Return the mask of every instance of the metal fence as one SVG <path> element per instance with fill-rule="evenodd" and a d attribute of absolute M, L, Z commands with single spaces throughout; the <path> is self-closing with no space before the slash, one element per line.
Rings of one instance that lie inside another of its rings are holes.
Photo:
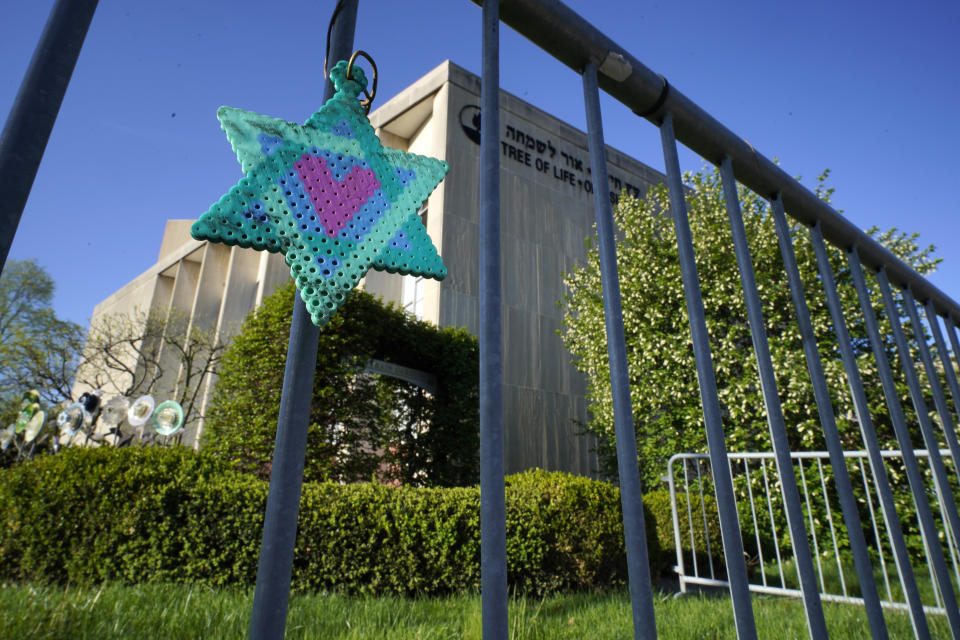
<path fill-rule="evenodd" d="M 784 539 L 785 515 L 772 453 L 728 453 L 730 471 L 735 485 L 747 564 L 750 592 L 799 597 L 796 566 L 789 540 Z M 728 588 L 712 485 L 712 475 L 707 454 L 685 453 L 671 456 L 665 478 L 670 490 L 676 572 L 681 593 L 686 593 L 690 585 Z M 863 605 L 864 601 L 850 552 L 850 539 L 841 515 L 829 455 L 826 451 L 792 453 L 793 469 L 801 491 L 805 521 L 815 563 L 821 600 Z M 846 451 L 844 455 L 870 555 L 884 608 L 908 610 L 905 583 L 892 554 L 893 534 L 880 509 L 877 480 L 866 451 Z M 951 576 L 960 584 L 957 545 L 946 522 L 945 504 L 936 498 L 936 537 L 932 540 L 920 535 L 915 522 L 904 523 L 913 532 L 910 553 L 925 613 L 945 615 L 943 601 L 932 567 L 928 545 L 937 543 L 948 558 Z M 937 498 L 927 450 L 914 450 L 928 493 Z M 902 452 L 886 450 L 880 452 L 888 468 L 903 468 Z M 905 486 L 894 492 L 895 501 L 913 508 L 911 495 Z M 953 465 L 949 450 L 939 452 L 944 461 Z"/>
<path fill-rule="evenodd" d="M 732 601 L 738 638 L 756 638 L 735 482 L 728 464 L 724 428 L 677 153 L 677 140 L 720 169 L 772 445 L 771 475 L 782 497 L 782 517 L 811 638 L 828 638 L 817 571 L 804 510 L 805 480 L 796 476 L 737 192 L 738 183 L 770 201 L 826 447 L 839 509 L 830 516 L 845 525 L 860 593 L 874 639 L 888 637 L 879 590 L 839 432 L 794 253 L 794 240 L 785 214 L 808 228 L 837 342 L 836 358 L 843 363 L 866 457 L 876 489 L 876 505 L 887 527 L 887 539 L 916 637 L 930 638 L 925 610 L 899 518 L 906 516 L 896 504 L 850 336 L 826 242 L 843 251 L 862 314 L 857 323 L 865 326 L 915 506 L 909 510 L 925 540 L 936 540 L 936 521 L 891 367 L 890 352 L 899 356 L 920 431 L 927 449 L 936 502 L 953 540 L 960 534 L 960 518 L 937 436 L 943 437 L 954 460 L 960 457 L 953 416 L 960 403 L 960 390 L 939 322 L 943 320 L 955 356 L 959 352 L 955 324 L 960 317 L 959 305 L 846 219 L 613 41 L 557 0 L 473 0 L 483 6 L 483 137 L 481 145 L 481 493 L 484 638 L 507 638 L 505 549 L 503 521 L 500 291 L 498 113 L 499 24 L 501 20 L 581 75 L 594 182 L 607 183 L 598 90 L 606 91 L 660 131 L 700 391 L 725 574 Z M 635 638 L 656 638 L 643 527 L 611 208 L 608 199 L 597 190 L 595 203 L 618 459 Z M 928 544 L 928 564 L 954 639 L 960 637 L 960 615 L 950 569 L 940 544 Z M 870 292 L 880 292 L 890 331 L 882 335 Z M 919 315 L 919 300 L 941 361 L 938 372 Z M 945 376 L 955 408 L 948 406 L 939 372 Z M 941 429 L 936 430 L 925 393 L 930 394 Z M 900 318 L 906 318 L 915 333 L 909 344 Z M 917 359 L 928 380 L 921 384 Z M 874 274 L 869 284 L 862 265 Z"/>
<path fill-rule="evenodd" d="M 502 353 L 499 228 L 499 23 L 504 22 L 581 75 L 594 183 L 607 184 L 599 93 L 602 89 L 660 130 L 709 452 L 710 490 L 714 494 L 724 560 L 722 568 L 730 592 L 738 638 L 757 637 L 750 599 L 751 587 L 737 507 L 737 491 L 727 458 L 724 429 L 677 154 L 677 140 L 720 168 L 772 443 L 772 463 L 762 462 L 768 483 L 778 485 L 787 537 L 777 543 L 789 544 L 811 638 L 828 637 L 815 558 L 820 559 L 819 546 L 812 551 L 804 506 L 808 479 L 795 473 L 737 194 L 738 183 L 770 201 L 824 436 L 839 513 L 830 511 L 835 525 L 842 519 L 873 638 L 889 637 L 850 470 L 846 463 L 797 265 L 786 213 L 808 229 L 838 343 L 837 357 L 844 366 L 879 510 L 885 523 L 886 538 L 916 637 L 930 638 L 924 605 L 899 518 L 911 516 L 924 540 L 939 540 L 932 498 L 948 539 L 960 540 L 960 514 L 938 440 L 942 436 L 954 461 L 960 454 L 953 417 L 960 406 L 960 391 L 940 321 L 956 357 L 960 349 L 955 325 L 960 319 L 960 306 L 682 94 L 558 0 L 472 0 L 483 7 L 481 183 L 480 347 L 482 623 L 484 639 L 507 639 L 507 589 L 501 383 Z M 5 259 L 96 0 L 58 0 L 0 141 L 0 172 L 15 191 L 0 210 L 0 267 Z M 303 371 L 309 376 L 288 375 L 284 388 L 275 469 L 266 516 L 261 567 L 273 571 L 257 587 L 250 637 L 282 637 L 289 587 L 296 508 L 303 465 L 303 443 L 313 367 L 308 358 L 317 335 L 301 306 L 295 310 L 287 372 Z M 594 191 L 611 374 L 628 569 L 635 638 L 656 638 L 629 388 L 610 199 L 599 189 Z M 895 501 L 842 308 L 826 241 L 844 252 L 869 339 L 914 505 L 905 511 Z M 960 614 L 952 580 L 956 575 L 953 546 L 948 544 L 949 566 L 941 544 L 926 544 L 928 567 L 953 637 L 960 640 Z M 346 58 L 350 53 L 358 0 L 339 0 L 331 23 L 331 59 Z M 921 471 L 889 360 L 888 347 L 899 356 L 910 399 L 929 457 Z M 890 331 L 882 335 L 871 300 L 871 290 L 881 296 Z M 923 329 L 930 331 L 940 364 L 936 366 Z M 900 317 L 906 318 L 916 335 L 909 344 Z M 949 406 L 940 377 L 944 377 L 954 406 Z M 932 493 L 923 478 L 926 471 L 932 480 Z M 862 266 L 874 273 L 869 285 Z M 928 380 L 920 382 L 918 363 Z"/>

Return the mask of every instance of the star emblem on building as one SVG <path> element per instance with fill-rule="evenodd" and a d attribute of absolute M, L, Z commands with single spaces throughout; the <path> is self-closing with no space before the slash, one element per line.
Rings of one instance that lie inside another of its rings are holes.
<path fill-rule="evenodd" d="M 217 115 L 242 167 L 244 177 L 192 225 L 191 234 L 195 239 L 282 253 L 315 325 L 323 326 L 369 269 L 443 279 L 447 272 L 418 215 L 418 209 L 447 173 L 448 164 L 436 159 L 382 147 L 357 97 L 367 84 L 362 70 L 353 66 L 347 78 L 347 61 L 341 61 L 330 71 L 336 94 L 303 125 L 230 107 L 220 107 Z"/>

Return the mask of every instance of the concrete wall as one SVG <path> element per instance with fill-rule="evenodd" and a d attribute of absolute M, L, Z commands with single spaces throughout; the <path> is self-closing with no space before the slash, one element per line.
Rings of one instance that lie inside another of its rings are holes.
<path fill-rule="evenodd" d="M 586 421 L 585 381 L 573 366 L 558 334 L 562 313 L 557 304 L 563 294 L 562 275 L 585 260 L 584 240 L 593 234 L 594 219 L 592 185 L 585 134 L 509 94 L 501 92 L 501 230 L 504 361 L 505 462 L 508 473 L 536 466 L 588 474 L 597 467 L 590 438 L 578 435 L 578 424 Z M 447 61 L 377 111 L 371 118 L 385 140 L 400 148 L 444 159 L 452 166 L 446 179 L 430 198 L 428 230 L 450 271 L 444 282 L 431 284 L 436 306 L 423 315 L 443 326 L 463 326 L 476 334 L 479 327 L 479 140 L 473 118 L 479 114 L 480 81 L 477 77 Z M 611 179 L 605 190 L 617 195 L 624 188 L 639 196 L 663 176 L 608 146 L 607 155 Z M 379 293 L 391 290 L 384 284 L 378 284 Z M 377 276 L 385 280 L 396 276 Z"/>

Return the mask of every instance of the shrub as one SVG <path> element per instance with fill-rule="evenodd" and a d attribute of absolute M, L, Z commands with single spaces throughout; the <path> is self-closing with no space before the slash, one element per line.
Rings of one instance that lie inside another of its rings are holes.
<path fill-rule="evenodd" d="M 0 569 L 5 578 L 34 578 L 56 582 L 82 582 L 101 579 L 123 578 L 136 581 L 145 571 L 155 571 L 160 579 L 172 566 L 165 559 L 177 555 L 174 548 L 182 544 L 182 538 L 167 535 L 167 528 L 175 523 L 167 517 L 175 514 L 177 494 L 223 475 L 226 470 L 220 462 L 186 449 L 133 447 L 120 450 L 71 448 L 57 455 L 45 456 L 3 471 L 0 486 L 0 511 L 3 521 L 0 537 Z"/>
<path fill-rule="evenodd" d="M 518 566 L 526 564 L 524 575 L 529 576 L 542 572 L 539 582 L 554 580 L 557 588 L 566 589 L 572 586 L 609 583 L 626 584 L 627 580 L 619 489 L 607 483 L 562 473 L 534 470 L 507 477 L 507 531 L 509 570 L 511 574 L 517 573 Z M 661 552 L 657 537 L 654 516 L 645 504 L 644 512 L 648 552 L 652 573 L 658 574 Z M 521 584 L 518 576 L 512 580 L 512 584 Z"/>
<path fill-rule="evenodd" d="M 416 319 L 362 291 L 353 291 L 333 318 L 320 331 L 307 439 L 306 480 L 354 482 L 368 480 L 375 473 L 384 479 L 425 486 L 462 486 L 477 482 L 479 476 L 478 341 L 464 329 L 442 328 Z M 295 294 L 292 280 L 263 301 L 263 305 L 247 317 L 241 330 L 225 353 L 204 431 L 204 447 L 232 464 L 233 468 L 269 478 Z M 395 378 L 364 373 L 365 366 L 371 358 L 428 372 L 436 376 L 436 389 L 430 394 L 412 383 Z"/>
<path fill-rule="evenodd" d="M 0 471 L 0 580 L 83 584 L 114 580 L 130 583 L 153 581 L 187 582 L 212 586 L 253 584 L 255 578 L 268 484 L 251 475 L 238 473 L 208 455 L 178 448 L 74 449 Z M 480 588 L 479 488 L 416 488 L 363 484 L 304 483 L 292 583 L 299 590 L 331 589 L 352 593 L 440 594 Z M 507 477 L 507 531 L 509 582 L 519 592 L 538 594 L 556 590 L 596 589 L 624 585 L 626 574 L 618 489 L 607 484 L 557 472 L 534 471 Z M 653 514 L 647 513 L 651 557 L 658 558 Z"/>

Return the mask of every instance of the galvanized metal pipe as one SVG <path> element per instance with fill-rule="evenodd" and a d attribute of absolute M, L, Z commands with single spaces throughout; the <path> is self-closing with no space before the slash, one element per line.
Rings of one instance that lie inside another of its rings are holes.
<path fill-rule="evenodd" d="M 751 585 L 750 590 L 755 593 L 779 596 L 800 597 L 800 591 L 797 589 L 765 586 L 761 585 Z M 727 583 L 721 580 L 699 577 L 687 577 L 687 582 L 692 585 L 700 585 L 710 587 L 726 587 Z M 825 601 L 854 605 L 863 604 L 860 598 L 830 594 L 824 594 L 821 598 Z M 941 615 L 945 612 L 942 607 L 924 605 L 924 612 L 928 614 Z M 884 604 L 888 609 L 898 610 L 907 609 L 907 604 L 896 602 L 889 602 Z"/>
<path fill-rule="evenodd" d="M 911 292 L 909 288 L 904 291 L 904 302 L 913 326 L 915 339 L 918 343 L 918 349 L 932 392 L 947 444 L 952 454 L 954 460 L 960 460 L 960 444 L 957 439 L 955 424 L 944 394 L 938 373 L 934 364 Z M 944 374 L 949 383 L 955 402 L 960 395 L 960 389 L 957 389 L 957 380 L 946 354 L 946 348 L 940 331 L 937 317 L 928 301 L 925 306 L 927 319 L 944 367 Z M 954 471 L 960 481 L 960 465 L 955 465 Z"/>
<path fill-rule="evenodd" d="M 955 639 L 960 638 L 960 613 L 956 609 L 944 556 L 940 547 L 925 484 L 921 475 L 912 447 L 912 439 L 907 426 L 901 402 L 894 381 L 870 298 L 855 246 L 848 253 L 848 262 L 863 314 L 894 430 L 901 448 L 909 485 L 913 496 L 921 529 L 927 548 L 929 564 L 941 589 L 947 585 L 953 605 L 947 612 L 952 634 Z M 894 337 L 898 342 L 902 341 L 902 331 L 897 332 L 898 318 L 895 312 L 891 317 L 889 306 L 887 310 L 888 319 L 894 329 Z M 881 281 L 881 294 L 884 290 L 882 283 L 887 281 L 884 277 Z M 931 459 L 939 453 L 931 451 Z"/>
<path fill-rule="evenodd" d="M 943 391 L 938 372 L 935 368 L 911 291 L 909 287 L 903 291 L 904 303 L 913 326 L 915 339 L 918 343 L 918 351 L 931 388 L 945 438 L 954 460 L 960 459 L 960 446 L 957 441 L 955 425 Z M 942 521 L 947 522 L 958 514 L 953 490 L 948 480 L 945 490 L 949 492 L 949 498 L 942 495 L 939 504 Z M 945 527 L 946 542 L 950 556 L 955 580 L 960 580 L 960 573 L 957 566 L 956 537 L 951 527 Z M 931 330 L 935 338 L 940 331 L 934 314 Z M 960 480 L 960 466 L 954 465 L 955 476 Z M 944 477 L 948 476 L 944 464 Z M 956 521 L 960 526 L 960 517 Z"/>
<path fill-rule="evenodd" d="M 931 302 L 927 301 L 924 307 L 927 320 L 930 327 L 950 391 L 954 406 L 954 410 L 959 418 L 960 416 L 960 389 L 954 367 L 941 330 L 938 317 Z M 960 472 L 960 466 L 957 466 L 958 472 Z"/>
<path fill-rule="evenodd" d="M 839 577 L 843 591 L 843 595 L 847 595 L 846 581 L 841 564 L 841 559 L 837 541 L 837 536 L 828 494 L 825 484 L 825 479 L 821 461 L 818 458 L 817 464 L 823 498 L 826 508 L 827 518 L 830 530 Z"/>
<path fill-rule="evenodd" d="M 731 462 L 735 460 L 756 460 L 773 459 L 775 455 L 771 452 L 763 452 L 754 451 L 750 452 L 731 452 L 727 454 Z M 818 451 L 791 451 L 791 458 L 795 460 L 816 460 L 824 457 L 824 452 Z M 843 454 L 845 459 L 850 460 L 858 459 L 869 456 L 866 451 L 855 451 L 845 450 Z M 882 458 L 897 458 L 902 456 L 902 452 L 898 449 L 884 449 L 879 451 Z M 690 453 L 680 453 L 672 457 L 703 458 L 709 458 L 708 454 Z M 913 449 L 914 453 L 918 458 L 929 457 L 928 449 Z M 951 456 L 948 449 L 940 448 L 939 452 L 941 456 Z M 826 455 L 829 459 L 829 451 Z"/>
<path fill-rule="evenodd" d="M 731 452 L 727 454 L 729 462 L 774 459 L 775 455 L 771 452 L 753 452 Z M 819 451 L 791 451 L 792 460 L 820 460 L 825 458 L 829 459 L 829 452 Z M 696 459 L 709 460 L 709 453 L 681 453 L 672 455 L 671 459 Z M 860 460 L 865 458 L 869 459 L 869 453 L 864 450 L 851 451 L 846 449 L 843 456 L 847 460 Z M 891 459 L 903 457 L 902 451 L 898 449 L 885 449 L 879 451 L 882 458 Z M 929 458 L 929 451 L 925 449 L 913 449 L 913 453 L 916 458 Z M 952 457 L 948 449 L 940 448 L 938 453 L 943 457 Z"/>
<path fill-rule="evenodd" d="M 299 292 L 295 292 L 296 298 L 291 326 L 266 508 L 249 632 L 250 640 L 283 639 L 287 614 L 305 457 L 312 390 L 316 364 L 319 329 L 313 323 Z"/>
<path fill-rule="evenodd" d="M 807 511 L 807 522 L 810 527 L 810 538 L 812 539 L 813 549 L 812 557 L 815 558 L 817 565 L 817 574 L 821 592 L 825 592 L 827 588 L 825 584 L 817 531 L 814 520 L 814 514 L 810 503 L 809 492 L 806 476 L 802 461 L 798 461 L 798 466 L 800 473 L 800 487 L 802 487 Z M 825 505 L 830 503 L 825 499 Z"/>
<path fill-rule="evenodd" d="M 819 225 L 815 225 L 810 229 L 811 239 L 837 340 L 837 346 L 842 359 L 864 447 L 868 454 L 876 486 L 881 510 L 890 538 L 896 564 L 908 605 L 915 637 L 921 640 L 931 638 L 912 565 L 893 498 L 893 494 L 867 400 L 847 326 L 825 243 Z M 886 365 L 885 355 L 878 347 L 879 333 L 870 300 L 860 274 L 858 281 L 856 274 L 854 280 L 874 353 L 878 361 L 878 369 L 889 377 L 889 369 Z M 905 460 L 910 456 L 916 469 L 916 461 L 912 451 L 903 454 Z"/>
<path fill-rule="evenodd" d="M 690 545 L 694 575 L 699 575 L 699 569 L 697 555 L 697 550 L 695 538 L 695 531 L 692 512 L 692 502 L 689 496 L 689 489 L 690 479 L 689 481 L 688 462 L 684 460 L 683 468 L 684 484 L 687 490 L 686 495 L 687 496 L 686 503 L 688 531 L 690 540 Z"/>
<path fill-rule="evenodd" d="M 719 164 L 724 196 L 746 308 L 771 440 L 779 475 L 789 531 L 793 548 L 810 636 L 814 640 L 828 636 L 804 520 L 796 478 L 791 459 L 791 454 L 762 310 L 737 192 L 737 185 L 730 157 L 725 155 Z"/>
<path fill-rule="evenodd" d="M 701 464 L 698 460 L 696 466 L 698 487 L 699 493 L 699 499 L 701 515 L 701 520 L 703 527 L 706 551 L 708 559 L 708 567 L 711 577 L 715 577 L 714 572 L 714 568 L 712 560 L 712 550 L 710 541 L 709 528 L 707 521 L 706 507 L 706 503 L 704 499 L 703 488 L 703 480 L 701 472 Z M 691 522 L 691 534 L 693 531 L 693 527 Z"/>
<path fill-rule="evenodd" d="M 939 453 L 939 444 L 927 408 L 920 382 L 915 369 L 915 364 L 900 321 L 899 314 L 886 273 L 882 268 L 877 274 L 877 278 L 884 305 L 900 357 L 902 368 L 907 380 L 911 398 L 920 427 L 921 433 L 929 451 L 935 489 L 941 506 L 945 509 L 947 516 L 945 526 L 949 526 L 955 537 L 960 534 L 960 519 L 942 458 Z M 938 584 L 949 616 L 953 615 L 960 626 L 960 612 L 951 582 L 945 570 L 943 576 L 937 574 Z M 928 532 L 928 545 L 942 555 L 939 539 L 935 529 L 931 528 Z M 908 313 L 912 320 L 916 315 L 915 306 L 912 314 Z M 921 341 L 917 346 L 922 351 L 924 345 Z"/>
<path fill-rule="evenodd" d="M 692 339 L 709 451 L 714 480 L 724 550 L 737 633 L 740 640 L 757 637 L 750 597 L 740 529 L 737 514 L 732 478 L 728 461 L 715 376 L 705 318 L 705 312 L 700 288 L 674 133 L 672 116 L 668 113 L 660 126 L 661 137 L 671 205 Z"/>
<path fill-rule="evenodd" d="M 752 489 L 752 479 L 750 471 L 748 459 L 744 459 L 743 462 L 749 501 L 750 505 L 756 546 L 760 566 L 765 568 L 765 564 L 759 530 L 759 522 L 757 517 Z M 760 574 L 763 585 L 767 585 L 766 571 L 761 569 Z"/>
<path fill-rule="evenodd" d="M 319 328 L 313 323 L 299 292 L 295 292 L 295 300 L 282 389 L 270 483 L 265 512 L 263 532 L 249 633 L 250 640 L 281 640 L 284 636 L 288 605 L 307 440 L 307 434 L 315 373 L 319 334 Z M 331 34 L 329 65 L 351 57 L 358 5 L 358 0 L 343 0 Z M 335 91 L 330 80 L 325 84 L 324 101 L 329 100 Z"/>
<path fill-rule="evenodd" d="M 856 501 L 844 456 L 829 389 L 827 384 L 797 263 L 790 231 L 779 194 L 770 201 L 782 259 L 787 275 L 798 326 L 822 430 L 834 472 L 834 480 L 848 534 L 851 549 L 872 633 L 874 638 L 887 638 L 888 636 Z"/>
<path fill-rule="evenodd" d="M 883 550 L 881 537 L 878 529 L 875 510 L 873 504 L 873 500 L 870 491 L 871 483 L 868 481 L 862 457 L 857 461 L 859 468 L 871 522 L 873 536 L 881 567 L 881 573 L 884 579 L 886 595 L 887 600 L 892 600 L 892 595 L 885 557 Z M 877 491 L 877 484 L 873 482 L 875 491 Z M 888 537 L 890 536 L 889 528 L 887 529 Z"/>
<path fill-rule="evenodd" d="M 926 400 L 909 345 L 899 317 L 899 309 L 893 296 L 892 289 L 882 268 L 877 274 L 881 293 L 910 392 L 911 398 L 925 444 L 931 450 L 931 462 L 939 499 L 946 507 L 949 525 L 955 534 L 960 534 L 960 518 L 943 461 L 939 453 L 939 444 L 933 423 L 928 412 Z M 915 346 L 931 380 L 932 394 L 941 419 L 946 419 L 944 426 L 948 446 L 955 457 L 958 453 L 955 436 L 952 432 L 953 427 L 930 356 L 911 292 L 909 288 L 902 290 L 903 307 L 914 328 Z"/>
<path fill-rule="evenodd" d="M 481 584 L 482 634 L 483 640 L 508 640 L 507 581 L 502 381 L 502 329 L 500 232 L 499 81 L 499 0 L 484 0 L 482 15 L 482 66 L 481 107 L 482 111 L 480 187 L 481 191 L 480 224 L 480 325 L 479 329 L 480 359 L 479 368 L 481 532 Z"/>
<path fill-rule="evenodd" d="M 0 201 L 0 272 L 2 272 L 44 152 L 97 5 L 98 0 L 58 0 L 53 7 L 0 136 L 0 184 L 5 193 Z"/>
<path fill-rule="evenodd" d="M 960 342 L 958 339 L 956 326 L 952 318 L 946 316 L 945 320 L 947 333 L 954 359 L 960 363 Z M 959 416 L 960 414 L 960 403 L 956 407 Z M 958 363 L 955 363 L 946 368 L 952 369 Z"/>
<path fill-rule="evenodd" d="M 783 563 L 779 543 L 779 538 L 772 506 L 772 500 L 774 493 L 771 491 L 767 472 L 766 461 L 767 455 L 761 461 L 761 468 L 764 485 L 764 495 L 766 499 L 767 509 L 771 531 L 771 538 L 774 543 L 774 547 L 781 583 L 781 587 L 786 587 L 786 582 L 783 570 Z"/>
<path fill-rule="evenodd" d="M 679 523 L 679 516 L 677 506 L 677 501 L 676 484 L 674 475 L 673 464 L 676 457 L 672 457 L 668 460 L 666 477 L 668 484 L 669 492 L 671 500 L 671 511 L 674 530 L 674 538 L 677 566 L 679 568 L 680 582 L 679 584 L 681 593 L 685 593 L 686 589 L 684 580 L 685 570 Z M 685 470 L 685 461 L 681 461 Z"/>
<path fill-rule="evenodd" d="M 619 45 L 558 0 L 502 0 L 501 15 L 504 22 L 578 73 L 589 63 L 597 64 L 601 70 L 599 88 L 657 126 L 668 112 L 674 121 L 676 139 L 708 161 L 718 164 L 724 155 L 729 155 L 740 182 L 767 199 L 780 192 L 786 210 L 791 216 L 808 225 L 819 222 L 826 239 L 840 247 L 858 246 L 863 262 L 875 269 L 886 266 L 890 277 L 901 287 L 910 286 L 921 299 L 931 299 L 938 313 L 960 320 L 960 305 L 807 189 L 772 161 L 756 151 L 748 142 L 731 131 Z M 603 73 L 603 62 L 614 59 L 609 76 Z M 471 0 L 479 5 L 482 0 Z"/>
<path fill-rule="evenodd" d="M 611 205 L 606 190 L 599 187 L 608 184 L 608 178 L 596 68 L 592 63 L 585 66 L 582 77 L 592 176 L 597 187 L 594 191 L 594 206 L 598 237 L 598 246 L 614 415 L 614 424 L 624 530 L 635 639 L 655 639 L 656 635 L 651 581 L 643 513 L 643 508 L 630 389 L 621 297 L 617 264 L 615 233 Z"/>

